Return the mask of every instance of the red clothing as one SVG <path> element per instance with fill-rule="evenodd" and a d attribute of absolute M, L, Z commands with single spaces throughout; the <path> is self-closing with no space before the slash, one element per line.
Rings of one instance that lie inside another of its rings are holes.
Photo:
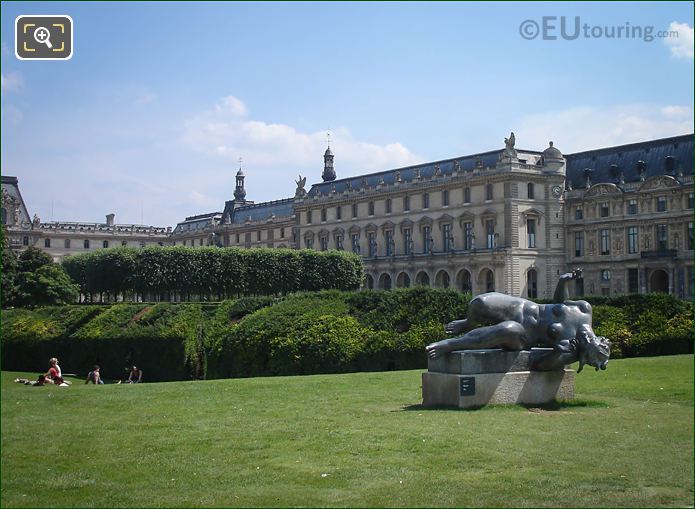
<path fill-rule="evenodd" d="M 58 371 L 55 367 L 52 366 L 49 370 L 47 376 L 48 378 L 52 379 L 55 384 L 59 384 L 63 383 L 63 380 Z"/>

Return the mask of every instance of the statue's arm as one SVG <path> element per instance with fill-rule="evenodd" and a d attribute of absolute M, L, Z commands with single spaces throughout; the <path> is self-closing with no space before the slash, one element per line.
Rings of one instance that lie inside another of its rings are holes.
<path fill-rule="evenodd" d="M 533 361 L 532 369 L 536 370 L 545 371 L 556 370 L 561 369 L 565 366 L 577 361 L 579 357 L 577 352 L 576 345 L 573 340 L 564 340 L 557 343 L 552 351 Z"/>
<path fill-rule="evenodd" d="M 569 300 L 570 296 L 568 284 L 571 280 L 581 277 L 582 269 L 576 269 L 571 272 L 566 273 L 560 276 L 553 298 L 554 303 L 561 303 Z"/>

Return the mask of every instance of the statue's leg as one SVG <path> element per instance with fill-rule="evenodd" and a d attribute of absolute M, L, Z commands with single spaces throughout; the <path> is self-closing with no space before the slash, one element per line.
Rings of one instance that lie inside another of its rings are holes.
<path fill-rule="evenodd" d="M 497 348 L 503 348 L 511 350 L 520 350 L 526 347 L 525 329 L 520 323 L 512 321 L 505 321 L 493 326 L 481 327 L 473 330 L 461 336 L 444 340 L 428 345 L 426 349 L 429 356 L 434 359 L 446 353 L 457 350 L 463 350 Z"/>

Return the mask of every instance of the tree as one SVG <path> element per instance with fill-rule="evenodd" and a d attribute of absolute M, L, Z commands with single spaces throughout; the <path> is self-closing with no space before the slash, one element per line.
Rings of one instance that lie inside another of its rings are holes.
<path fill-rule="evenodd" d="M 29 247 L 19 255 L 18 268 L 19 272 L 32 272 L 43 266 L 54 263 L 52 257 L 40 249 L 33 247 Z"/>
<path fill-rule="evenodd" d="M 18 289 L 15 301 L 18 306 L 53 305 L 72 303 L 76 300 L 79 294 L 79 290 L 61 266 L 52 262 L 39 267 L 35 270 L 30 272 L 20 272 L 17 277 Z"/>
<path fill-rule="evenodd" d="M 7 244 L 4 229 L 0 229 L 2 233 L 2 268 L 1 293 L 1 304 L 3 308 L 13 305 L 17 290 L 16 285 L 16 278 L 18 270 L 18 265 L 16 257 Z"/>

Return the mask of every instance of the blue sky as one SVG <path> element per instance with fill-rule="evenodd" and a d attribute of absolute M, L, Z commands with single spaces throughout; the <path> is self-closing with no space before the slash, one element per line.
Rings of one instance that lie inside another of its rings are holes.
<path fill-rule="evenodd" d="M 320 181 L 327 131 L 330 127 L 338 177 L 500 148 L 511 130 L 516 131 L 517 147 L 542 150 L 550 139 L 565 152 L 693 132 L 693 2 L 541 3 L 382 3 L 66 2 L 2 2 L 2 174 L 17 176 L 30 214 L 38 213 L 41 219 L 95 221 L 114 211 L 118 223 L 141 222 L 169 226 L 189 215 L 219 210 L 232 195 L 239 156 L 243 158 L 248 199 L 259 201 L 292 196 L 298 173 L 310 183 Z M 21 62 L 14 57 L 14 19 L 21 14 L 68 14 L 74 19 L 74 57 L 67 62 Z M 638 26 L 677 32 L 678 36 L 656 39 L 579 37 L 575 40 L 524 40 L 518 26 L 527 19 L 542 24 L 543 16 L 578 18 L 590 27 Z"/>

